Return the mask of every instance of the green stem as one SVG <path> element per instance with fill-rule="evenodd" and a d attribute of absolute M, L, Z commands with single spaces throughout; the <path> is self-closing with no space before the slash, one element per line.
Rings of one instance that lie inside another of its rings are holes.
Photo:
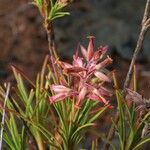
<path fill-rule="evenodd" d="M 45 145 L 42 140 L 40 133 L 36 131 L 34 131 L 34 135 L 37 142 L 38 150 L 45 150 Z"/>

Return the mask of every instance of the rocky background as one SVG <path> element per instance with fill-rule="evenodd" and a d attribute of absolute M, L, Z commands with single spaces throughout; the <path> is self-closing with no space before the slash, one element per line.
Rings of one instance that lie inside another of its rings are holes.
<path fill-rule="evenodd" d="M 80 0 L 76 0 L 73 4 L 67 8 L 71 15 L 64 18 L 60 19 L 55 22 L 55 28 L 56 40 L 59 52 L 63 59 L 70 60 L 75 48 L 79 42 L 86 46 L 87 42 L 86 36 L 93 35 L 96 37 L 96 47 L 103 45 L 108 45 L 110 49 L 109 53 L 114 60 L 113 66 L 117 71 L 120 81 L 123 81 L 127 72 L 130 60 L 137 41 L 146 0 Z M 24 0 L 0 0 L 0 83 L 14 79 L 10 67 L 11 64 L 15 64 L 25 72 L 31 79 L 35 79 L 36 74 L 41 68 L 44 57 L 48 53 L 48 49 L 46 33 L 42 26 L 42 19 L 38 11 L 34 6 L 29 3 L 32 1 Z M 139 88 L 144 91 L 146 97 L 150 96 L 150 57 L 150 33 L 148 33 L 145 39 L 143 50 L 137 61 Z"/>

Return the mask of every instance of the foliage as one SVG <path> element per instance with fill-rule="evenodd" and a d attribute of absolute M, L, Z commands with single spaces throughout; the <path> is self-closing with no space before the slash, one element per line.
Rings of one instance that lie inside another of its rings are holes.
<path fill-rule="evenodd" d="M 65 17 L 63 16 L 69 15 L 69 12 L 67 12 L 63 11 L 66 5 L 68 5 L 71 1 L 70 2 L 66 1 L 59 0 L 53 1 L 55 0 L 34 0 L 34 1 L 33 5 L 34 3 L 39 9 L 43 17 L 50 22 L 58 18 Z"/>
<path fill-rule="evenodd" d="M 137 149 L 141 147 L 146 143 L 150 141 L 150 137 L 148 129 L 149 119 L 149 114 L 150 114 L 145 104 L 145 108 L 141 107 L 137 102 L 139 99 L 139 97 L 143 97 L 136 92 L 131 90 L 128 92 L 126 97 L 125 99 L 121 90 L 118 86 L 115 73 L 113 73 L 114 83 L 115 88 L 116 86 L 115 94 L 116 92 L 116 98 L 118 106 L 119 120 L 117 124 L 116 124 L 113 122 L 116 129 L 116 133 L 118 137 L 119 147 L 120 150 L 124 150 Z M 136 83 L 133 84 L 136 85 Z M 134 87 L 135 89 L 137 88 L 135 87 Z"/>

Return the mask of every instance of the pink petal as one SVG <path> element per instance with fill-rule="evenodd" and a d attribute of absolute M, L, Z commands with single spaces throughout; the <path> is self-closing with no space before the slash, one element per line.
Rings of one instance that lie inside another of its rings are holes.
<path fill-rule="evenodd" d="M 103 47 L 100 47 L 94 54 L 93 58 L 96 62 L 97 61 L 103 57 L 103 55 L 107 52 L 108 48 L 107 46 Z"/>
<path fill-rule="evenodd" d="M 72 90 L 71 89 L 66 87 L 62 85 L 53 85 L 49 88 L 52 88 L 50 89 L 56 93 L 68 93 Z"/>
<path fill-rule="evenodd" d="M 81 52 L 82 54 L 85 59 L 87 60 L 87 52 L 85 48 L 81 45 L 80 44 Z"/>
<path fill-rule="evenodd" d="M 79 57 L 76 58 L 74 55 L 73 59 L 74 58 L 73 62 L 73 66 L 82 67 L 83 67 L 83 62 L 81 58 Z"/>
<path fill-rule="evenodd" d="M 87 87 L 83 87 L 80 92 L 77 100 L 76 105 L 79 106 L 80 102 L 84 99 L 86 94 L 87 94 Z"/>
<path fill-rule="evenodd" d="M 105 60 L 100 63 L 96 65 L 96 68 L 97 70 L 103 67 L 105 67 L 110 64 L 112 63 L 112 59 L 108 56 L 107 57 Z"/>
<path fill-rule="evenodd" d="M 96 62 L 91 60 L 91 61 L 88 62 L 86 67 L 88 71 L 89 72 L 90 72 L 95 69 L 96 69 Z"/>
<path fill-rule="evenodd" d="M 76 48 L 74 57 L 77 58 L 79 57 L 79 46 L 81 45 L 78 44 L 77 48 Z"/>
<path fill-rule="evenodd" d="M 71 95 L 60 93 L 53 96 L 50 96 L 49 98 L 49 102 L 52 103 L 57 102 L 63 100 L 69 96 Z"/>
<path fill-rule="evenodd" d="M 103 46 L 105 47 L 100 47 L 100 49 L 99 49 L 101 52 L 101 57 L 103 57 L 103 56 L 108 50 L 108 46 Z"/>
<path fill-rule="evenodd" d="M 110 78 L 105 75 L 104 73 L 100 72 L 95 72 L 95 74 L 94 72 L 95 76 L 99 78 L 100 80 L 108 82 L 111 82 Z"/>
<path fill-rule="evenodd" d="M 87 50 L 87 59 L 88 61 L 91 60 L 92 56 L 93 58 L 94 50 L 94 36 L 89 36 L 89 44 Z"/>

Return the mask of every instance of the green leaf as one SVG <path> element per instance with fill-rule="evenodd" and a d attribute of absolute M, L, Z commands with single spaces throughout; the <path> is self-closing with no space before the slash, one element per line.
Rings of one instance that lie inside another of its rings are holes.
<path fill-rule="evenodd" d="M 95 121 L 101 114 L 102 116 L 102 112 L 103 113 L 107 110 L 108 106 L 105 106 L 105 107 L 101 109 L 101 110 L 91 117 L 89 121 L 87 122 L 91 123 Z"/>
<path fill-rule="evenodd" d="M 117 96 L 117 100 L 119 113 L 120 118 L 119 123 L 119 133 L 118 133 L 120 137 L 121 143 L 121 147 L 123 148 L 125 144 L 126 136 L 126 128 L 125 123 L 126 119 L 124 113 L 124 102 L 123 104 L 124 99 L 120 91 L 118 89 L 116 92 Z"/>
<path fill-rule="evenodd" d="M 150 142 L 150 137 L 149 137 L 147 138 L 146 138 L 140 141 L 132 150 L 135 150 L 141 148 L 141 146 L 142 146 L 148 142 Z"/>
<path fill-rule="evenodd" d="M 34 92 L 33 89 L 31 89 L 28 100 L 27 99 L 26 111 L 25 109 L 26 113 L 26 116 L 32 117 L 31 116 L 33 113 L 32 104 L 31 104 L 33 100 L 34 96 Z"/>
<path fill-rule="evenodd" d="M 73 139 L 76 135 L 77 134 L 82 130 L 85 128 L 89 127 L 94 126 L 94 123 L 89 123 L 85 124 L 77 128 L 77 130 L 72 134 L 71 139 Z"/>
<path fill-rule="evenodd" d="M 3 140 L 4 138 L 4 140 L 11 150 L 16 150 L 15 146 L 12 140 L 8 134 L 7 132 L 4 132 Z"/>
<path fill-rule="evenodd" d="M 134 129 L 133 131 L 132 127 L 130 127 L 129 135 L 126 141 L 125 149 L 128 150 L 129 150 L 132 144 L 135 134 L 134 133 Z"/>
<path fill-rule="evenodd" d="M 18 129 L 16 122 L 17 122 L 15 118 L 14 117 L 13 113 L 10 112 L 10 118 L 6 118 L 8 119 L 4 122 L 6 122 L 6 127 L 7 127 L 4 138 L 5 142 L 9 145 L 7 146 L 13 147 L 14 150 L 18 150 L 23 149 L 24 145 L 25 144 L 22 144 L 23 139 L 22 139 L 20 134 L 19 133 L 20 130 L 22 130 L 22 127 Z"/>
<path fill-rule="evenodd" d="M 22 101 L 23 99 L 24 104 L 26 105 L 28 97 L 27 94 L 26 89 L 23 82 L 21 75 L 18 73 L 17 72 L 13 67 L 13 71 L 17 82 L 18 92 L 19 96 L 20 95 Z"/>
<path fill-rule="evenodd" d="M 18 150 L 20 149 L 20 137 L 18 131 L 18 130 L 14 116 L 11 114 L 10 123 L 9 130 L 11 133 L 12 139 L 15 145 Z"/>
<path fill-rule="evenodd" d="M 94 103 L 92 102 L 94 101 L 92 101 L 88 99 L 88 101 L 87 99 L 83 105 L 83 109 L 79 109 L 77 112 L 75 117 L 74 118 L 74 122 L 77 124 L 83 124 L 88 121 L 87 120 L 87 119 L 89 115 L 89 113 L 91 109 L 92 108 Z"/>
<path fill-rule="evenodd" d="M 56 3 L 52 4 L 52 7 L 50 12 L 49 13 L 48 19 L 49 21 L 53 21 L 55 19 L 62 17 L 66 15 L 69 15 L 71 13 L 62 11 L 64 7 L 65 6 L 60 5 L 58 2 L 54 2 Z"/>
<path fill-rule="evenodd" d="M 128 118 L 129 129 L 128 138 L 126 139 L 126 143 L 125 148 L 126 150 L 130 149 L 131 146 L 135 135 L 134 130 L 134 128 L 133 115 L 134 117 L 133 113 L 134 107 L 133 107 L 129 109 L 129 108 L 125 101 L 124 100 L 124 104 L 126 109 L 125 109 L 127 112 L 128 116 L 127 120 Z"/>
<path fill-rule="evenodd" d="M 40 74 L 38 74 L 36 80 L 36 89 L 35 87 L 36 91 L 35 93 L 36 99 L 37 100 L 38 100 L 40 95 Z"/>
<path fill-rule="evenodd" d="M 116 150 L 116 148 L 114 144 L 113 145 L 112 141 L 108 141 L 108 139 L 107 139 L 105 134 L 103 134 L 96 130 L 95 130 L 92 129 L 88 131 L 92 133 L 92 135 L 94 135 L 99 138 L 106 143 L 107 143 L 111 146 L 112 150 Z M 94 148 L 94 150 L 95 150 L 95 149 Z"/>
<path fill-rule="evenodd" d="M 142 121 L 144 122 L 146 120 L 150 117 L 150 110 L 144 117 Z"/>
<path fill-rule="evenodd" d="M 42 7 L 43 1 L 44 0 L 35 0 L 35 2 L 38 7 Z"/>

